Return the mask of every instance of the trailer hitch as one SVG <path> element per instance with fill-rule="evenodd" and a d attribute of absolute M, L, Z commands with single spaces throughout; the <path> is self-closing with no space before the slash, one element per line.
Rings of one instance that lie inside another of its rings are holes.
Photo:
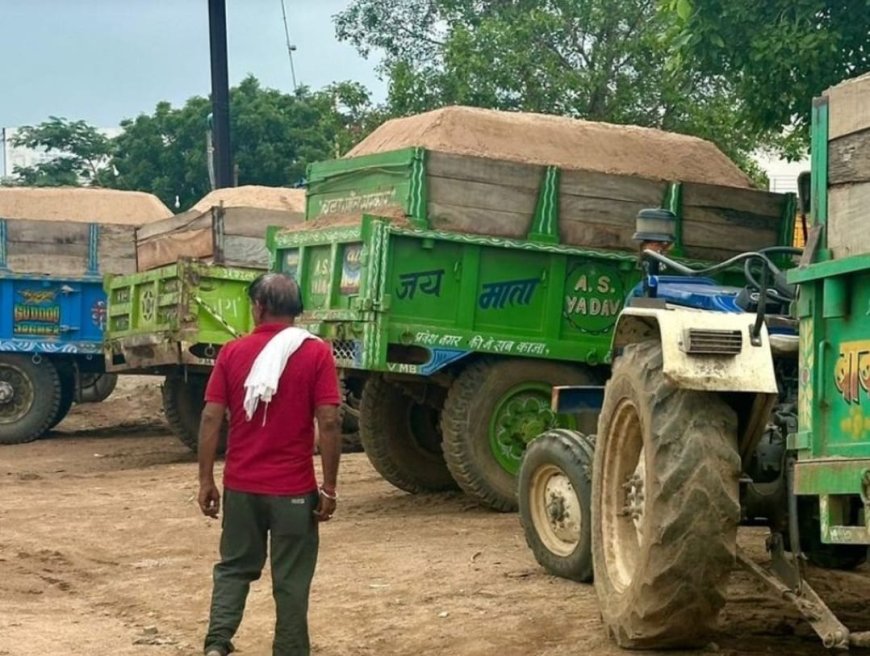
<path fill-rule="evenodd" d="M 851 632 L 842 624 L 805 579 L 801 578 L 797 587 L 791 587 L 785 583 L 775 574 L 751 560 L 742 549 L 738 548 L 737 560 L 742 567 L 762 581 L 784 600 L 792 604 L 796 609 L 810 624 L 821 639 L 825 648 L 847 650 L 851 647 L 862 648 L 870 648 L 870 632 Z"/>

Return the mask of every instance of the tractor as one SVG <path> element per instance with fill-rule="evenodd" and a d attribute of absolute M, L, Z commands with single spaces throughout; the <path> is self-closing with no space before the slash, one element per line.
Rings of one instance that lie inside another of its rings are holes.
<path fill-rule="evenodd" d="M 553 429 L 534 440 L 524 455 L 518 482 L 520 516 L 528 543 L 539 563 L 552 574 L 594 584 L 606 630 L 619 646 L 631 649 L 699 647 L 708 643 L 717 626 L 731 572 L 738 564 L 756 576 L 805 616 L 827 647 L 870 646 L 870 633 L 849 633 L 804 579 L 805 562 L 824 568 L 854 569 L 866 561 L 870 539 L 870 421 L 855 419 L 854 435 L 843 435 L 847 423 L 830 411 L 832 385 L 858 396 L 870 369 L 870 347 L 849 360 L 844 354 L 860 330 L 870 341 L 870 323 L 864 317 L 870 294 L 870 258 L 865 257 L 862 282 L 854 270 L 812 271 L 819 254 L 821 228 L 812 227 L 806 250 L 780 247 L 745 253 L 703 270 L 693 270 L 667 257 L 668 246 L 674 241 L 675 217 L 664 210 L 643 210 L 638 216 L 635 238 L 641 242 L 642 280 L 630 294 L 614 331 L 612 374 L 604 387 L 564 387 L 553 390 L 553 411 L 568 414 L 599 407 L 597 436 Z M 737 545 L 740 526 L 768 526 L 769 567 L 756 564 Z M 823 214 L 810 208 L 811 180 L 806 173 L 799 179 L 801 212 L 817 218 Z M 710 275 L 740 270 L 745 284 L 731 287 L 716 283 Z M 869 402 L 865 395 L 852 404 L 855 417 Z M 836 380 L 828 381 L 824 358 L 838 371 Z M 846 366 L 855 365 L 855 381 L 848 378 Z M 822 329 L 835 319 L 840 322 L 834 331 Z M 817 340 L 805 331 L 815 323 Z"/>

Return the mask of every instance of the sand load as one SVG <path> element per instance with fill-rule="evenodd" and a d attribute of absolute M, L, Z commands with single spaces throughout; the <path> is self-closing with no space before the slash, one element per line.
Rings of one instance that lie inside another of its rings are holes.
<path fill-rule="evenodd" d="M 260 186 L 244 186 L 214 190 L 205 196 L 186 212 L 142 227 L 137 232 L 136 241 L 139 272 L 174 263 L 180 258 L 193 258 L 212 264 L 250 268 L 268 268 L 269 256 L 266 246 L 266 231 L 269 226 L 289 227 L 304 220 L 305 202 L 305 190 Z"/>
<path fill-rule="evenodd" d="M 136 227 L 171 217 L 173 213 L 155 196 L 149 193 L 103 189 L 63 187 L 52 188 L 0 187 L 0 219 L 4 220 L 6 231 L 6 267 L 16 273 L 50 274 L 58 276 L 71 276 L 131 273 L 135 271 L 136 259 L 134 236 Z"/>
<path fill-rule="evenodd" d="M 528 239 L 603 249 L 635 250 L 639 246 L 632 239 L 637 212 L 646 207 L 669 207 L 680 219 L 678 251 L 689 257 L 716 260 L 747 250 L 779 244 L 793 219 L 793 197 L 754 189 L 749 178 L 712 143 L 693 137 L 651 129 L 591 122 L 552 116 L 451 107 L 386 122 L 341 159 L 310 166 L 307 217 L 310 226 L 344 225 L 368 213 L 394 220 L 405 217 L 415 227 L 514 239 Z"/>
<path fill-rule="evenodd" d="M 542 114 L 499 111 L 461 106 L 453 106 L 405 118 L 394 119 L 384 123 L 348 153 L 347 158 L 415 146 L 438 152 L 627 176 L 636 176 L 654 180 L 692 182 L 750 188 L 751 180 L 712 143 L 699 138 L 643 127 L 595 122 Z"/>

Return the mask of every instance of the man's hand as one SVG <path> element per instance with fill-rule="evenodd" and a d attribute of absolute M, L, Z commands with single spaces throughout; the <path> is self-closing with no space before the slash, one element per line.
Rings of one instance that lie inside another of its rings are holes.
<path fill-rule="evenodd" d="M 204 515 L 215 519 L 218 517 L 220 509 L 220 494 L 214 480 L 201 482 L 198 497 L 198 502 L 201 510 Z"/>
<path fill-rule="evenodd" d="M 319 494 L 319 502 L 314 514 L 318 521 L 326 521 L 330 520 L 336 509 L 336 500 L 326 498 L 323 494 Z"/>
<path fill-rule="evenodd" d="M 199 473 L 200 487 L 198 497 L 198 503 L 203 514 L 209 517 L 217 518 L 220 510 L 220 494 L 214 481 L 214 463 L 225 413 L 225 405 L 208 402 L 203 409 L 200 422 L 200 429 L 198 449 Z"/>
<path fill-rule="evenodd" d="M 328 521 L 336 510 L 336 499 L 327 497 L 334 497 L 337 484 L 337 476 L 342 444 L 340 408 L 333 406 L 318 406 L 315 411 L 316 424 L 319 432 L 319 445 L 322 464 L 323 483 L 319 493 L 319 502 L 314 516 L 320 521 Z"/>

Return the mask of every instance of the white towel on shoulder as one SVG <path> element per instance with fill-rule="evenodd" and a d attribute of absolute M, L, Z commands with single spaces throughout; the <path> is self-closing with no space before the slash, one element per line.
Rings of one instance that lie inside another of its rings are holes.
<path fill-rule="evenodd" d="M 307 339 L 319 339 L 306 330 L 292 326 L 282 330 L 272 337 L 256 358 L 244 383 L 245 391 L 244 407 L 247 419 L 251 420 L 260 402 L 268 404 L 277 390 L 281 376 L 291 355 L 300 348 Z M 267 418 L 264 412 L 263 425 Z"/>

